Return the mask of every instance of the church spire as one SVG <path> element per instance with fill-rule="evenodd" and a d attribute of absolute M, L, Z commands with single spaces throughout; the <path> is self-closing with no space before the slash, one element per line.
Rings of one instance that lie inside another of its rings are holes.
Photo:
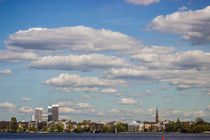
<path fill-rule="evenodd" d="M 158 108 L 156 108 L 156 109 L 156 123 L 160 122 L 159 121 L 158 110 Z"/>

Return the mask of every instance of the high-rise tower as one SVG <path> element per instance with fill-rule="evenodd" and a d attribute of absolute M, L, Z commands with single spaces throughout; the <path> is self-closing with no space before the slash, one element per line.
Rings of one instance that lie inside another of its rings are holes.
<path fill-rule="evenodd" d="M 59 105 L 52 105 L 52 120 L 54 121 L 58 121 L 58 115 L 59 111 L 58 113 L 59 107 Z"/>
<path fill-rule="evenodd" d="M 35 108 L 35 112 L 34 119 L 36 121 L 42 121 L 42 118 L 43 108 Z"/>
<path fill-rule="evenodd" d="M 48 121 L 52 121 L 52 106 L 48 106 Z"/>
<path fill-rule="evenodd" d="M 159 121 L 158 110 L 158 108 L 156 108 L 156 109 L 156 123 L 160 122 Z"/>
<path fill-rule="evenodd" d="M 48 121 L 58 121 L 59 107 L 59 105 L 50 105 L 52 106 L 48 106 Z"/>

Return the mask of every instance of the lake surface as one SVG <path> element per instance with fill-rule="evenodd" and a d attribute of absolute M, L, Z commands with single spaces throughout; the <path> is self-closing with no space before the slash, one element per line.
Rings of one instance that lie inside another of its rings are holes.
<path fill-rule="evenodd" d="M 90 134 L 86 133 L 81 134 L 71 133 L 33 133 L 34 134 L 28 133 L 0 133 L 0 139 L 8 139 L 12 140 L 13 139 L 26 140 L 32 139 L 47 140 L 51 139 L 62 140 L 104 140 L 162 140 L 163 135 L 164 136 L 164 140 L 210 140 L 210 134 L 168 134 L 162 133 L 164 134 L 160 134 L 154 133 L 156 134 L 150 133 L 137 133 L 113 134 Z"/>

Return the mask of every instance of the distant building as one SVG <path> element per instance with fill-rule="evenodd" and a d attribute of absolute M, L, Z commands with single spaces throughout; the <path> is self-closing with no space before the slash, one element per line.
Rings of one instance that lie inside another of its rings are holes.
<path fill-rule="evenodd" d="M 158 109 L 156 109 L 156 113 L 155 122 L 144 122 L 144 131 L 159 131 L 161 129 L 161 125 L 159 120 Z"/>
<path fill-rule="evenodd" d="M 58 119 L 59 109 L 59 105 L 52 105 L 52 120 L 54 121 L 58 121 L 59 117 Z"/>
<path fill-rule="evenodd" d="M 52 106 L 48 106 L 48 121 L 52 121 Z"/>
<path fill-rule="evenodd" d="M 34 119 L 36 121 L 42 121 L 42 118 L 43 108 L 35 108 L 35 112 Z"/>
<path fill-rule="evenodd" d="M 34 115 L 31 116 L 31 121 L 35 121 Z"/>
<path fill-rule="evenodd" d="M 59 105 L 51 105 L 53 106 L 48 106 L 48 121 L 58 121 L 59 119 L 58 115 L 59 117 Z"/>
<path fill-rule="evenodd" d="M 48 121 L 48 114 L 42 114 L 42 121 Z"/>
<path fill-rule="evenodd" d="M 128 124 L 128 131 L 131 132 L 135 132 L 144 131 L 144 123 L 139 121 L 134 121 L 136 120 L 133 121 L 129 123 Z"/>

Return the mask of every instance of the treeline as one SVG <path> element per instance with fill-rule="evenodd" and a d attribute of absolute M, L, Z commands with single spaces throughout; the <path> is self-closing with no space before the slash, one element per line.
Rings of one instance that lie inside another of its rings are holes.
<path fill-rule="evenodd" d="M 27 133 L 29 132 L 30 133 L 42 132 L 47 133 L 113 133 L 126 132 L 127 130 L 127 124 L 119 123 L 121 122 L 106 124 L 100 124 L 92 122 L 89 120 L 85 120 L 82 122 L 78 123 L 69 121 L 65 122 L 65 126 L 64 127 L 64 122 L 61 121 L 57 122 L 17 122 L 16 118 L 12 116 L 11 121 L 8 122 L 4 121 L 0 122 L 0 132 Z"/>
<path fill-rule="evenodd" d="M 173 132 L 188 133 L 201 133 L 206 131 L 210 131 L 210 123 L 209 123 L 205 121 L 201 118 L 200 117 L 196 119 L 195 122 L 181 122 L 178 118 L 176 122 L 168 122 L 170 123 L 166 124 L 165 129 L 166 132 Z"/>

